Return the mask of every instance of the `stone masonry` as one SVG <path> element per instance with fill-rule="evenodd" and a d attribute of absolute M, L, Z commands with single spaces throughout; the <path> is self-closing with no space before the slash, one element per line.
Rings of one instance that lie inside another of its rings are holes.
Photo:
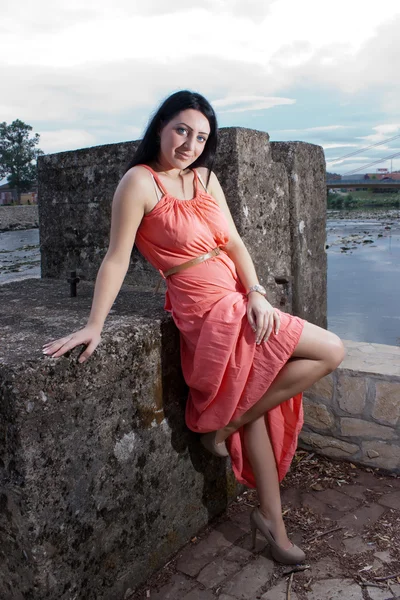
<path fill-rule="evenodd" d="M 138 585 L 217 514 L 222 513 L 240 490 L 226 461 L 215 459 L 201 450 L 197 436 L 188 431 L 183 421 L 187 390 L 180 371 L 179 336 L 170 316 L 163 312 L 163 295 L 151 292 L 160 275 L 133 249 L 130 272 L 107 320 L 101 345 L 85 365 L 77 363 L 78 349 L 56 360 L 41 355 L 41 344 L 85 325 L 93 296 L 93 282 L 108 245 L 112 196 L 136 143 L 132 142 L 39 157 L 39 221 L 43 279 L 15 282 L 2 286 L 3 307 L 0 324 L 3 336 L 0 354 L 0 455 L 2 530 L 7 533 L 0 551 L 1 568 L 0 597 L 10 600 L 68 600 L 75 598 L 114 600 Z M 296 290 L 291 242 L 296 225 L 290 215 L 292 201 L 289 180 L 296 168 L 304 179 L 305 202 L 309 208 L 304 231 L 315 227 L 313 210 L 323 232 L 325 227 L 325 197 L 317 180 L 324 167 L 322 150 L 304 143 L 302 158 L 307 165 L 291 164 L 289 174 L 283 160 L 273 160 L 268 134 L 237 128 L 222 131 L 216 171 L 224 187 L 236 224 L 254 259 L 261 282 L 269 288 L 272 303 L 291 313 Z M 310 267 L 323 288 L 326 281 L 325 256 L 322 251 L 318 266 L 306 251 L 299 264 L 305 273 Z M 67 277 L 74 268 L 81 279 L 77 298 L 70 298 Z M 325 297 L 319 297 L 315 320 L 323 322 Z M 319 172 L 312 170 L 315 159 L 321 162 Z"/>
<path fill-rule="evenodd" d="M 80 365 L 77 361 L 81 347 L 58 359 L 43 356 L 41 349 L 43 343 L 85 326 L 93 293 L 93 283 L 79 282 L 77 298 L 69 298 L 69 283 L 53 279 L 33 279 L 4 284 L 1 289 L 3 305 L 0 317 L 2 340 L 0 350 L 0 600 L 114 600 L 123 598 L 126 590 L 134 588 L 166 560 L 214 516 L 221 513 L 242 488 L 237 485 L 228 462 L 211 457 L 185 425 L 184 416 L 187 388 L 181 374 L 178 332 L 170 316 L 163 311 L 162 296 L 123 286 L 103 330 L 102 341 L 89 361 Z"/>
<path fill-rule="evenodd" d="M 260 281 L 268 288 L 271 302 L 285 311 L 292 313 L 294 306 L 297 314 L 321 326 L 326 326 L 326 255 L 324 249 L 326 213 L 325 164 L 322 148 L 306 143 L 285 143 L 282 147 L 270 142 L 267 133 L 241 128 L 220 129 L 220 141 L 215 170 L 220 180 L 237 227 L 247 246 L 255 264 Z M 138 142 L 128 142 L 39 157 L 38 166 L 40 240 L 42 263 L 42 277 L 65 278 L 76 268 L 81 279 L 93 281 L 108 247 L 112 200 L 115 189 Z M 147 263 L 134 247 L 126 282 L 140 289 L 154 289 L 160 274 Z"/>
<path fill-rule="evenodd" d="M 304 400 L 305 424 L 300 437 L 303 446 L 314 450 L 327 456 L 342 458 L 366 465 L 400 473 L 400 347 L 349 341 L 345 341 L 347 355 L 339 369 L 317 382 L 305 393 Z"/>

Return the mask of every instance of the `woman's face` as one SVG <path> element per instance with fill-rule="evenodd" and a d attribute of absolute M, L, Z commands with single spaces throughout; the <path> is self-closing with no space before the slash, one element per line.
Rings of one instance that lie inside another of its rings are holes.
<path fill-rule="evenodd" d="M 185 169 L 201 155 L 205 147 L 206 142 L 210 133 L 210 125 L 208 119 L 199 111 L 192 109 L 188 109 L 181 112 L 177 115 L 162 128 L 160 132 L 160 152 L 159 161 L 164 167 Z"/>

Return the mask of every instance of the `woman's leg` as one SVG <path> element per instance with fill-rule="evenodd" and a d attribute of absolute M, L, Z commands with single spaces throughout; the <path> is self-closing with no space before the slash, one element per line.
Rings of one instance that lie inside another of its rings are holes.
<path fill-rule="evenodd" d="M 276 406 L 299 393 L 307 389 L 315 382 L 335 369 L 343 360 L 345 353 L 343 344 L 338 336 L 324 329 L 310 323 L 306 322 L 299 340 L 291 359 L 283 367 L 265 394 L 250 409 L 217 432 L 216 443 L 222 442 L 240 427 L 257 419 Z"/>
<path fill-rule="evenodd" d="M 291 548 L 291 543 L 288 539 L 282 515 L 279 481 L 278 476 L 275 459 L 264 416 L 263 416 L 244 426 L 243 430 L 244 442 L 250 463 L 255 477 L 261 513 L 271 522 L 271 531 L 276 541 L 282 548 L 287 549 Z"/>

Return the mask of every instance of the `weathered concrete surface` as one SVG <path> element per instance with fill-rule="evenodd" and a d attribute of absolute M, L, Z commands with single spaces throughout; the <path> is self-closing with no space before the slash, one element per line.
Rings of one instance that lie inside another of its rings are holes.
<path fill-rule="evenodd" d="M 304 397 L 305 424 L 300 435 L 301 444 L 325 455 L 350 460 L 364 465 L 386 469 L 395 473 L 400 473 L 400 348 L 381 344 L 349 341 L 345 340 L 346 356 L 340 367 L 336 371 L 319 381 L 306 391 Z"/>
<path fill-rule="evenodd" d="M 289 181 L 289 202 L 287 211 L 290 221 L 291 253 L 291 270 L 294 280 L 293 313 L 326 329 L 327 323 L 327 258 L 325 250 L 326 234 L 326 173 L 324 153 L 320 146 L 298 142 L 272 142 L 271 147 L 273 160 L 285 166 Z"/>
<path fill-rule="evenodd" d="M 316 146 L 295 142 L 279 147 L 269 143 L 268 133 L 241 128 L 220 129 L 220 141 L 215 170 L 222 185 L 236 225 L 253 259 L 260 280 L 268 289 L 271 302 L 285 311 L 296 313 L 322 326 L 326 326 L 326 258 L 323 245 L 325 238 L 325 164 L 322 149 Z M 75 267 L 84 280 L 94 280 L 108 246 L 112 197 L 119 180 L 130 157 L 134 152 L 137 142 L 128 142 L 39 157 L 38 165 L 40 229 L 42 260 L 42 277 L 63 278 Z M 159 279 L 159 273 L 144 260 L 134 247 L 132 263 L 125 280 L 129 284 L 154 288 Z M 296 186 L 292 183 L 296 175 Z"/>
<path fill-rule="evenodd" d="M 33 228 L 37 228 L 39 226 L 38 205 L 19 205 L 17 206 L 0 206 L 0 231 L 20 230 Z"/>
<path fill-rule="evenodd" d="M 104 600 L 122 599 L 127 589 L 133 589 L 195 534 L 213 516 L 224 510 L 232 497 L 239 491 L 227 461 L 211 457 L 201 448 L 197 436 L 185 428 L 184 417 L 187 389 L 180 372 L 179 335 L 170 317 L 163 310 L 163 296 L 123 287 L 108 317 L 99 347 L 87 362 L 79 364 L 76 359 L 80 352 L 77 347 L 69 355 L 54 359 L 43 355 L 41 349 L 43 343 L 79 328 L 86 323 L 93 294 L 93 283 L 81 282 L 78 286 L 78 298 L 69 298 L 69 285 L 60 280 L 31 280 L 2 285 L 0 372 L 0 532 L 0 597 L 5 600 L 69 600 L 73 598 Z"/>
<path fill-rule="evenodd" d="M 260 281 L 268 289 L 270 301 L 287 312 L 292 312 L 291 257 L 290 219 L 288 207 L 289 199 L 289 190 L 287 174 L 283 164 L 273 163 L 268 133 L 242 128 L 229 128 L 222 131 L 215 171 L 221 183 L 237 228 L 251 255 Z M 287 278 L 288 284 L 276 284 L 276 277 L 283 277 Z"/>
<path fill-rule="evenodd" d="M 77 269 L 81 278 L 94 281 L 99 267 L 108 247 L 112 198 L 118 183 L 130 158 L 136 149 L 138 142 L 119 143 L 42 156 L 38 162 L 38 184 L 42 277 L 64 277 L 72 270 Z M 135 281 L 139 285 L 146 280 L 145 276 L 142 281 Z M 149 266 L 151 272 L 154 280 L 154 270 Z M 133 254 L 133 265 L 137 261 Z M 139 271 L 147 269 L 144 265 Z M 143 265 L 145 261 L 141 258 Z"/>

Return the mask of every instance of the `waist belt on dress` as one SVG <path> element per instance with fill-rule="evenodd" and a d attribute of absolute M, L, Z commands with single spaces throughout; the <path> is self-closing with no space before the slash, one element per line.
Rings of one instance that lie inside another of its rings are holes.
<path fill-rule="evenodd" d="M 198 256 L 188 261 L 175 266 L 168 270 L 164 272 L 160 269 L 159 271 L 163 279 L 165 279 L 169 276 L 176 273 L 195 265 L 200 263 L 212 257 L 220 254 L 220 249 L 221 248 L 217 247 L 212 250 L 204 254 Z M 157 292 L 161 283 L 161 279 L 160 279 L 154 291 Z"/>

